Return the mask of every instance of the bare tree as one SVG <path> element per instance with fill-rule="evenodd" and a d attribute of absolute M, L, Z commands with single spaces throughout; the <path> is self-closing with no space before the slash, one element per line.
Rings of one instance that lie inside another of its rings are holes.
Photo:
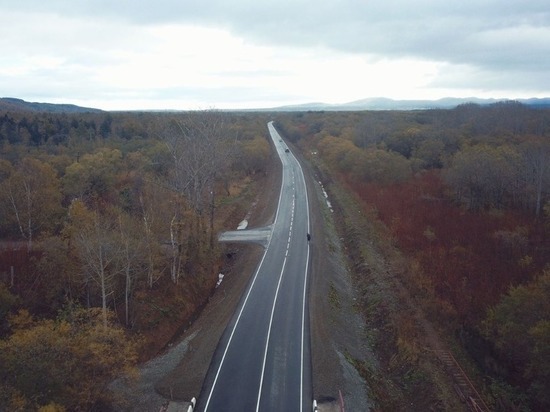
<path fill-rule="evenodd" d="M 97 211 L 89 211 L 81 201 L 77 200 L 72 203 L 70 208 L 71 230 L 82 265 L 86 283 L 90 280 L 96 283 L 100 291 L 104 324 L 107 325 L 107 306 L 108 298 L 114 293 L 114 279 L 119 269 L 118 264 L 124 249 L 116 232 L 116 226 L 110 219 L 102 215 Z"/>
<path fill-rule="evenodd" d="M 172 252 L 171 279 L 176 283 L 181 269 L 183 248 L 181 241 L 183 226 L 183 206 L 188 204 L 198 217 L 193 225 L 196 242 L 200 242 L 200 232 L 204 223 L 205 211 L 209 208 L 210 249 L 213 247 L 213 231 L 215 207 L 215 193 L 217 180 L 227 172 L 231 161 L 235 153 L 233 141 L 227 137 L 227 115 L 215 110 L 188 114 L 182 119 L 174 121 L 171 128 L 165 133 L 164 140 L 170 152 L 173 162 L 173 166 L 170 185 L 177 195 L 174 205 L 174 210 L 170 226 L 170 235 Z"/>
<path fill-rule="evenodd" d="M 132 220 L 127 216 L 119 214 L 118 218 L 118 222 L 120 250 L 120 254 L 118 262 L 118 273 L 122 275 L 124 280 L 124 294 L 125 316 L 125 322 L 127 326 L 130 324 L 130 306 L 136 281 L 140 271 L 143 242 L 134 232 L 136 226 Z"/>
<path fill-rule="evenodd" d="M 234 153 L 231 140 L 227 138 L 227 127 L 226 114 L 214 111 L 206 111 L 187 115 L 184 119 L 175 121 L 174 126 L 165 139 L 167 145 L 174 161 L 174 178 L 172 183 L 177 192 L 184 195 L 195 211 L 202 215 L 205 208 L 205 204 L 208 200 L 208 192 L 217 178 L 225 172 Z"/>
<path fill-rule="evenodd" d="M 2 184 L 0 188 L 11 207 L 18 228 L 21 235 L 27 242 L 27 248 L 31 250 L 35 234 L 42 229 L 52 229 L 52 224 L 61 213 L 61 201 L 60 184 L 55 172 L 51 166 L 36 159 L 25 158 L 21 163 Z"/>
<path fill-rule="evenodd" d="M 146 258 L 147 283 L 150 289 L 153 287 L 154 279 L 154 270 L 155 266 L 154 259 L 154 250 L 153 252 L 155 242 L 152 229 L 153 222 L 154 216 L 151 209 L 145 204 L 145 200 L 141 194 L 139 197 L 142 219 L 143 223 L 144 239 Z"/>
<path fill-rule="evenodd" d="M 522 148 L 525 164 L 525 178 L 528 192 L 533 193 L 535 215 L 539 218 L 543 201 L 543 194 L 547 191 L 547 187 L 550 182 L 550 145 L 547 141 L 539 139 L 534 139 L 523 143 Z"/>

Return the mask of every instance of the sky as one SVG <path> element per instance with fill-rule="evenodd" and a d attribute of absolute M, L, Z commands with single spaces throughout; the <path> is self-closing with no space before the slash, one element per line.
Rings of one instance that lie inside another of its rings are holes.
<path fill-rule="evenodd" d="M 69 103 L 108 110 L 186 110 L 266 108 L 314 102 L 338 104 L 373 97 L 400 99 L 435 99 L 447 97 L 511 98 L 550 97 L 550 1 L 541 0 L 233 0 L 0 0 L 0 97 L 14 97 L 36 102 Z"/>

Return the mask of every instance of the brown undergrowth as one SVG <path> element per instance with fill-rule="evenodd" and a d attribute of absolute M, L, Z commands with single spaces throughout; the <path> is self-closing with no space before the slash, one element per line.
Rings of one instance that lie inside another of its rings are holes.
<path fill-rule="evenodd" d="M 325 186 L 334 209 L 338 231 L 343 239 L 354 284 L 359 297 L 356 307 L 364 317 L 366 324 L 366 337 L 369 346 L 377 356 L 377 362 L 361 360 L 348 356 L 348 360 L 354 365 L 369 386 L 376 410 L 385 411 L 394 410 L 409 411 L 426 410 L 467 410 L 459 400 L 453 388 L 453 383 L 432 351 L 441 349 L 444 345 L 404 285 L 404 273 L 407 268 L 404 259 L 394 247 L 384 225 L 355 198 L 341 183 L 331 185 L 331 179 L 325 177 Z M 317 164 L 318 173 L 323 177 L 322 165 Z"/>

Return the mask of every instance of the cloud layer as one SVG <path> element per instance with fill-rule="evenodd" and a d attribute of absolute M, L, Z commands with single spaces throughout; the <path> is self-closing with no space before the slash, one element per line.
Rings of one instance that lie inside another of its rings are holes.
<path fill-rule="evenodd" d="M 487 0 L 452 2 L 427 0 L 412 2 L 405 0 L 332 0 L 325 2 L 306 0 L 234 0 L 230 2 L 220 0 L 94 1 L 0 1 L 0 94 L 31 99 L 95 103 L 110 108 L 183 108 L 192 106 L 251 107 L 320 100 L 330 102 L 351 100 L 372 96 L 385 96 L 397 98 L 429 98 L 475 94 L 481 97 L 525 97 L 550 95 L 550 8 L 545 0 Z"/>

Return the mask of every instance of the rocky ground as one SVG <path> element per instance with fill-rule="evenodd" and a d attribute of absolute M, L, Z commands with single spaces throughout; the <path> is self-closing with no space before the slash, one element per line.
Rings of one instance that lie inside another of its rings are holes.
<path fill-rule="evenodd" d="M 311 242 L 312 254 L 310 285 L 310 314 L 314 396 L 318 402 L 320 411 L 340 410 L 338 406 L 342 401 L 348 411 L 368 411 L 370 406 L 367 386 L 348 359 L 363 359 L 373 356 L 364 342 L 364 322 L 354 309 L 355 296 L 341 240 L 336 231 L 333 217 L 320 186 L 308 164 L 302 161 L 307 182 L 311 213 L 312 238 Z M 247 285 L 263 253 L 259 245 L 225 245 L 228 257 L 223 281 L 200 316 L 165 353 L 141 366 L 141 376 L 137 383 L 129 387 L 118 383 L 114 385 L 115 392 L 127 396 L 127 411 L 146 411 L 157 412 L 171 400 L 172 406 L 181 405 L 199 395 L 213 352 Z M 273 157 L 268 173 L 257 180 L 258 197 L 249 214 L 249 227 L 265 226 L 273 221 L 280 185 L 280 163 Z"/>

